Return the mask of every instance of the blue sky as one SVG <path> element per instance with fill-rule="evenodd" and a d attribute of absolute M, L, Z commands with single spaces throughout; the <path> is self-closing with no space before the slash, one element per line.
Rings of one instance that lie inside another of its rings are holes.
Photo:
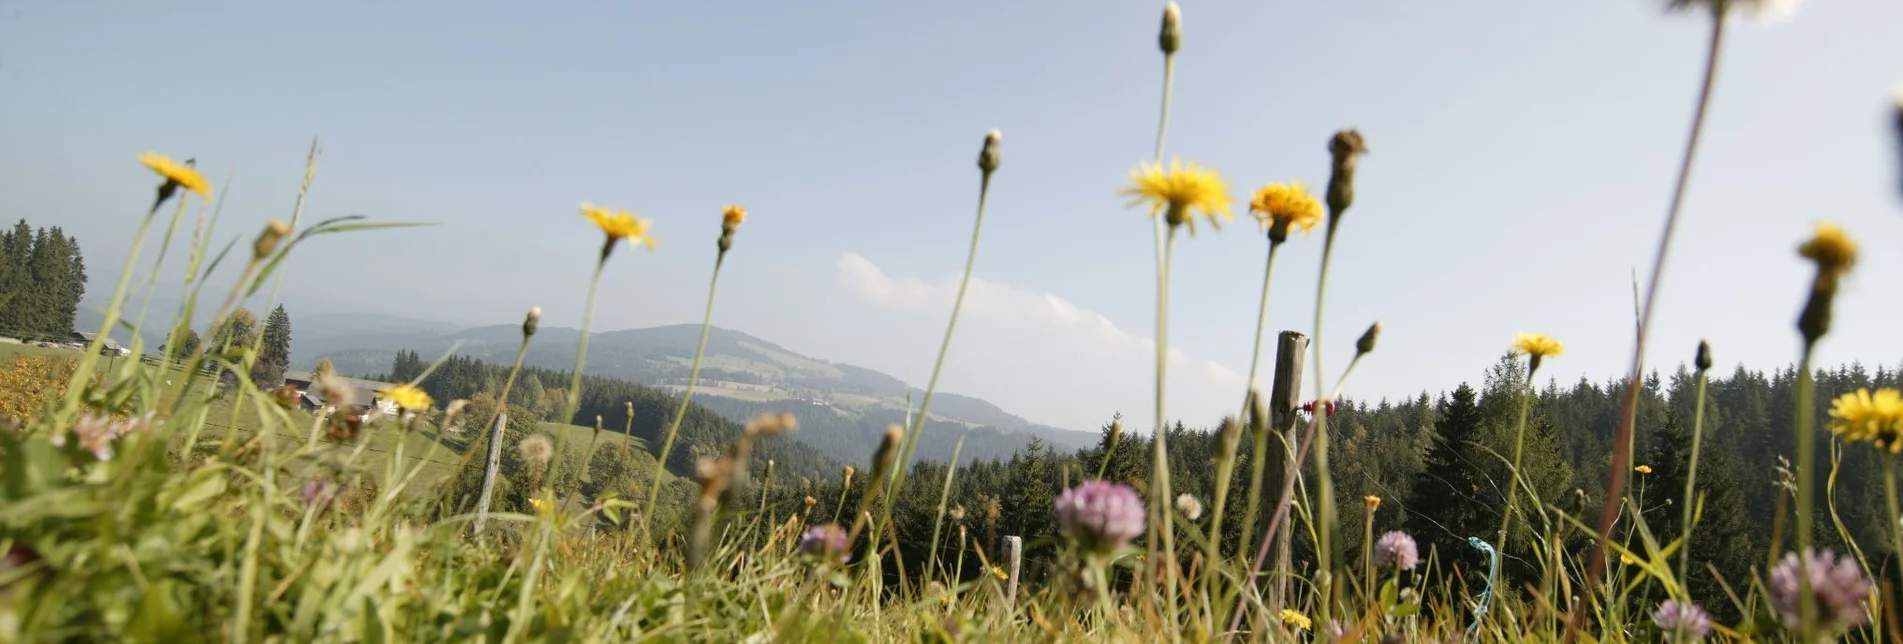
<path fill-rule="evenodd" d="M 1150 417 L 1154 272 L 1150 225 L 1116 191 L 1153 146 L 1161 70 L 1157 2 L 753 3 L 272 2 L 0 3 L 0 214 L 63 226 L 82 239 L 98 291 L 108 291 L 153 181 L 133 157 L 145 149 L 194 158 L 224 190 L 222 236 L 251 235 L 266 219 L 288 216 L 309 138 L 321 135 L 325 149 L 307 215 L 440 222 L 435 228 L 322 239 L 292 261 L 284 292 L 294 311 L 371 311 L 471 324 L 512 323 L 532 304 L 546 308 L 550 324 L 575 325 L 598 236 L 574 211 L 583 200 L 632 209 L 655 219 L 661 250 L 615 257 L 596 319 L 601 330 L 698 321 L 722 203 L 753 210 L 723 277 L 716 321 L 805 353 L 925 381 L 965 251 L 978 179 L 973 160 L 987 128 L 1004 131 L 1004 165 L 996 177 L 974 292 L 942 385 L 1042 422 L 1088 429 L 1115 411 Z M 1338 372 L 1369 321 L 1385 322 L 1380 349 L 1347 386 L 1349 396 L 1403 396 L 1477 379 L 1519 330 L 1551 332 L 1569 348 L 1544 371 L 1561 380 L 1613 378 L 1630 361 L 1631 269 L 1649 266 L 1698 77 L 1707 22 L 1644 0 L 1605 2 L 1188 2 L 1167 153 L 1219 168 L 1240 200 L 1265 181 L 1326 182 L 1325 140 L 1338 127 L 1360 127 L 1371 149 L 1339 241 L 1327 315 L 1327 369 Z M 1778 24 L 1741 24 L 1731 30 L 1706 141 L 1665 285 L 1651 361 L 1670 369 L 1709 336 L 1721 365 L 1779 366 L 1795 359 L 1794 319 L 1808 276 L 1792 250 L 1818 218 L 1839 221 L 1865 244 L 1821 360 L 1895 365 L 1903 359 L 1902 304 L 1881 285 L 1903 271 L 1887 94 L 1903 77 L 1903 2 L 1817 0 Z M 1175 277 L 1170 415 L 1206 425 L 1239 404 L 1266 241 L 1243 222 L 1182 243 Z M 1310 330 L 1319 238 L 1292 240 L 1279 260 L 1270 327 Z"/>

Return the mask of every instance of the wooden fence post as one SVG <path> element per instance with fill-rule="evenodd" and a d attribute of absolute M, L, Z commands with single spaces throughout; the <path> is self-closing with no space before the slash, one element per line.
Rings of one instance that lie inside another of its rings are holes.
<path fill-rule="evenodd" d="M 1262 508 L 1262 516 L 1271 517 L 1276 513 L 1281 489 L 1291 477 L 1297 476 L 1292 451 L 1298 443 L 1296 431 L 1304 361 L 1309 340 L 1303 333 L 1285 330 L 1279 333 L 1274 373 L 1269 400 L 1270 429 L 1274 432 L 1266 462 L 1270 464 L 1265 478 L 1263 502 L 1269 507 Z M 1291 567 L 1290 552 L 1293 520 L 1292 516 L 1282 522 L 1272 544 L 1269 571 L 1284 574 Z M 1269 583 L 1267 595 L 1269 609 L 1272 613 L 1283 609 L 1288 591 L 1288 577 L 1277 573 Z"/>
<path fill-rule="evenodd" d="M 495 479 L 498 473 L 502 443 L 506 424 L 507 414 L 502 412 L 498 417 L 490 442 L 490 448 L 483 482 L 478 503 L 478 509 L 473 531 L 475 535 L 480 535 L 484 527 L 491 500 Z"/>
<path fill-rule="evenodd" d="M 1005 547 L 1008 563 L 1008 579 L 1006 589 L 1006 603 L 1008 611 L 1015 611 L 1015 597 L 1018 589 L 1022 562 L 1022 541 L 1020 536 L 1004 536 Z"/>

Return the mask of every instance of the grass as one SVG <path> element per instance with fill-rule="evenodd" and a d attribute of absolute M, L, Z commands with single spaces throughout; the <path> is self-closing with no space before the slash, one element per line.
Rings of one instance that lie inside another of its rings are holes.
<path fill-rule="evenodd" d="M 1490 556 L 1485 579 L 1442 576 L 1459 560 L 1392 555 L 1389 560 L 1331 552 L 1337 532 L 1325 412 L 1292 446 L 1292 472 L 1280 489 L 1259 490 L 1270 502 L 1258 550 L 1203 531 L 1192 505 L 1173 503 L 1170 453 L 1155 440 L 1150 499 L 1123 483 L 1093 482 L 1032 503 L 1022 482 L 1009 480 L 984 511 L 988 532 L 1005 512 L 1020 526 L 1055 516 L 1057 535 L 1024 535 L 1054 554 L 1044 576 L 1007 591 L 1006 557 L 963 536 L 931 560 L 959 562 L 912 578 L 900 558 L 898 520 L 927 522 L 937 542 L 959 468 L 943 468 L 942 479 L 904 483 L 944 363 L 965 291 L 961 285 L 932 376 L 905 431 L 889 431 L 865 471 L 826 502 L 842 526 L 809 496 L 804 511 L 769 505 L 758 485 L 780 485 L 751 454 L 753 442 L 792 430 L 788 419 L 769 414 L 747 424 L 730 446 L 692 445 L 701 464 L 691 479 L 671 477 L 644 449 L 627 449 L 612 485 L 584 494 L 562 455 L 619 455 L 629 446 L 616 431 L 545 422 L 533 427 L 552 441 L 511 439 L 504 460 L 515 463 L 480 516 L 452 501 L 472 479 L 443 480 L 479 434 L 444 435 L 434 429 L 452 422 L 443 401 L 357 424 L 350 408 L 324 418 L 278 407 L 243 376 L 222 396 L 208 398 L 179 374 L 248 359 L 242 354 L 185 356 L 185 369 L 4 344 L 0 358 L 77 357 L 79 367 L 61 390 L 42 373 L 7 373 L 6 393 L 60 391 L 0 434 L 0 641 L 1056 641 L 1060 642 L 1357 641 L 1687 641 L 1705 638 L 1881 639 L 1896 616 L 1887 596 L 1863 597 L 1871 570 L 1860 546 L 1833 574 L 1789 587 L 1817 562 L 1785 564 L 1734 584 L 1742 624 L 1669 626 L 1656 599 L 1695 604 L 1672 557 L 1697 526 L 1689 521 L 1681 534 L 1652 534 L 1641 515 L 1619 505 L 1622 470 L 1607 489 L 1606 519 L 1598 530 L 1531 490 L 1506 505 L 1536 545 L 1590 542 L 1584 552 L 1557 547 L 1533 564 L 1545 585 L 1516 589 L 1497 577 L 1501 559 Z M 1158 246 L 1157 426 L 1165 419 L 1169 261 L 1190 214 L 1227 212 L 1221 182 L 1157 168 L 1136 179 L 1130 193 L 1153 204 Z M 199 319 L 210 329 L 271 279 L 285 257 L 309 238 L 382 226 L 346 218 L 268 229 L 223 265 L 240 275 L 223 308 Z M 1826 332 L 1837 278 L 1849 270 L 1855 247 L 1820 232 L 1803 251 L 1819 268 L 1802 316 L 1808 346 Z M 1331 140 L 1326 243 L 1332 248 L 1353 192 L 1361 134 L 1343 129 Z M 1831 427 L 1843 445 L 1903 438 L 1903 405 L 1843 408 Z M 1159 35 L 1165 70 L 1155 160 L 1163 158 L 1181 13 L 1171 4 Z M 980 151 L 978 205 L 962 285 L 977 261 L 986 194 L 1000 163 L 1001 134 L 993 130 Z M 1271 535 L 1286 525 L 1319 553 L 1295 570 L 1264 569 Z M 621 240 L 646 226 L 594 212 L 607 238 L 590 284 L 582 337 L 586 341 L 601 269 Z M 1337 397 L 1357 365 L 1374 352 L 1377 324 L 1337 374 L 1312 359 L 1320 403 Z M 1213 460 L 1220 477 L 1232 475 L 1241 424 Z M 724 258 L 745 215 L 723 212 L 718 258 Z M 577 405 L 587 355 L 582 345 L 566 407 Z M 171 187 L 196 171 L 155 164 Z M 1814 476 L 1798 476 L 1799 508 L 1806 514 Z M 1263 432 L 1266 415 L 1249 409 L 1239 421 Z M 188 243 L 195 259 L 210 251 L 208 233 Z M 521 353 L 532 341 L 539 309 L 525 321 Z M 1490 555 L 1512 546 L 1475 539 L 1474 549 Z M 646 506 L 625 498 L 651 479 Z M 1314 303 L 1318 329 L 1327 281 L 1322 279 Z M 126 273 L 110 311 L 128 301 Z M 1614 517 L 1636 538 L 1610 537 Z M 1372 538 L 1374 498 L 1360 528 Z M 1605 572 L 1608 552 L 1629 562 Z M 487 415 L 470 414 L 466 427 L 483 427 Z M 1816 405 L 1805 386 L 1795 407 Z M 164 196 L 137 228 L 145 234 Z M 1515 458 L 1509 486 L 1524 478 Z M 1291 216 L 1268 206 L 1264 219 Z"/>

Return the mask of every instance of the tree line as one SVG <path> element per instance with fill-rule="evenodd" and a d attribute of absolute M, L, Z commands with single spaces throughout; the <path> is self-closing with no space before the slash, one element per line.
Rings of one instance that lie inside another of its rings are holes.
<path fill-rule="evenodd" d="M 71 339 L 78 307 L 86 289 L 87 275 L 79 241 L 57 226 L 34 229 L 23 218 L 11 229 L 0 233 L 0 335 L 19 338 L 67 341 Z"/>

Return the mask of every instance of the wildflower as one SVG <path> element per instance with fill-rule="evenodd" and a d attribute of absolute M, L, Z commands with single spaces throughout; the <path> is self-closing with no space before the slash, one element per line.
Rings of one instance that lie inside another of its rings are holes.
<path fill-rule="evenodd" d="M 95 415 L 89 412 L 80 416 L 70 431 L 77 437 L 79 448 L 92 454 L 100 461 L 109 460 L 113 454 L 112 442 L 116 435 L 108 417 Z M 55 435 L 51 442 L 55 445 L 63 447 L 65 443 L 65 433 Z"/>
<path fill-rule="evenodd" d="M 1399 531 L 1391 531 L 1382 535 L 1375 545 L 1373 555 L 1375 563 L 1382 566 L 1392 566 L 1398 570 L 1411 570 L 1419 564 L 1418 548 L 1416 542 L 1409 534 Z"/>
<path fill-rule="evenodd" d="M 1146 519 L 1143 502 L 1132 488 L 1126 485 L 1098 480 L 1086 482 L 1061 493 L 1055 502 L 1057 520 L 1061 530 L 1086 550 L 1101 554 L 1113 552 L 1144 531 Z"/>
<path fill-rule="evenodd" d="M 1324 640 L 1330 644 L 1335 644 L 1341 641 L 1347 635 L 1347 626 L 1339 621 L 1332 620 L 1324 627 Z"/>
<path fill-rule="evenodd" d="M 1514 351 L 1529 356 L 1528 374 L 1536 371 L 1544 358 L 1561 355 L 1564 349 L 1563 345 L 1549 335 L 1528 333 L 1523 332 L 1516 335 L 1514 342 Z"/>
<path fill-rule="evenodd" d="M 620 211 L 597 207 L 590 204 L 582 204 L 581 209 L 582 215 L 599 228 L 607 237 L 602 253 L 604 259 L 619 240 L 626 239 L 631 244 L 643 244 L 651 250 L 656 246 L 656 242 L 649 232 L 651 221 L 634 215 L 627 211 Z"/>
<path fill-rule="evenodd" d="M 1356 345 L 1357 351 L 1357 356 L 1364 355 L 1370 353 L 1374 350 L 1377 340 L 1381 330 L 1381 324 L 1377 319 L 1364 333 L 1358 340 Z"/>
<path fill-rule="evenodd" d="M 952 507 L 949 512 L 950 518 L 955 522 L 961 522 L 965 519 L 966 511 L 962 504 L 959 504 Z"/>
<path fill-rule="evenodd" d="M 1704 610 L 1695 604 L 1673 600 L 1668 600 L 1661 603 L 1653 613 L 1652 618 L 1654 624 L 1665 631 L 1680 634 L 1689 640 L 1695 641 L 1706 637 L 1711 630 L 1712 619 Z"/>
<path fill-rule="evenodd" d="M 196 161 L 189 159 L 183 164 L 176 163 L 164 155 L 153 152 L 146 152 L 137 157 L 142 163 L 163 177 L 166 181 L 158 188 L 158 197 L 154 204 L 154 209 L 167 200 L 180 188 L 196 193 L 209 202 L 212 198 L 212 189 L 210 183 L 193 167 Z"/>
<path fill-rule="evenodd" d="M 546 436 L 538 434 L 521 440 L 518 447 L 523 458 L 538 465 L 546 465 L 552 457 L 553 447 L 550 441 Z"/>
<path fill-rule="evenodd" d="M 1166 4 L 1162 25 L 1159 36 L 1159 46 L 1166 55 L 1170 55 L 1176 52 L 1180 47 L 1182 37 L 1181 30 L 1181 15 L 1180 8 L 1176 2 L 1172 1 Z"/>
<path fill-rule="evenodd" d="M 1635 559 L 1628 553 L 1621 552 L 1620 555 L 1620 560 L 1621 564 L 1629 566 L 1638 564 L 1639 560 Z"/>
<path fill-rule="evenodd" d="M 817 558 L 837 560 L 842 563 L 847 561 L 849 554 L 848 533 L 836 523 L 828 523 L 811 528 L 803 534 L 798 546 L 801 552 Z"/>
<path fill-rule="evenodd" d="M 816 504 L 817 500 L 809 495 L 804 497 L 804 505 L 809 509 Z"/>
<path fill-rule="evenodd" d="M 1271 239 L 1278 242 L 1284 240 L 1291 226 L 1299 226 L 1304 235 L 1308 235 L 1323 216 L 1322 206 L 1305 188 L 1300 181 L 1283 184 L 1267 184 L 1256 191 L 1250 204 L 1250 212 L 1257 220 L 1263 233 L 1270 235 Z"/>
<path fill-rule="evenodd" d="M 317 480 L 306 481 L 302 488 L 302 497 L 306 505 L 321 509 L 329 504 L 337 495 L 342 486 L 329 481 Z"/>
<path fill-rule="evenodd" d="M 1829 413 L 1831 419 L 1829 430 L 1847 442 L 1867 441 L 1893 452 L 1903 451 L 1903 392 L 1890 388 L 1881 388 L 1873 392 L 1868 389 L 1861 389 L 1836 398 Z"/>
<path fill-rule="evenodd" d="M 1857 244 L 1839 227 L 1831 223 L 1820 222 L 1815 225 L 1815 235 L 1799 247 L 1800 255 L 1815 262 L 1820 272 L 1838 276 L 1848 272 L 1854 265 L 1858 249 Z"/>
<path fill-rule="evenodd" d="M 1364 503 L 1370 513 L 1377 511 L 1382 502 L 1382 498 L 1374 495 L 1364 496 Z"/>
<path fill-rule="evenodd" d="M 984 174 L 988 175 L 999 167 L 1001 161 L 999 148 L 1001 141 L 1001 131 L 997 129 L 991 129 L 987 133 L 978 162 L 978 166 Z"/>
<path fill-rule="evenodd" d="M 1194 215 L 1199 212 L 1219 229 L 1221 221 L 1232 218 L 1226 182 L 1215 171 L 1190 164 L 1186 166 L 1179 160 L 1174 160 L 1166 170 L 1162 165 L 1145 162 L 1131 176 L 1131 186 L 1123 190 L 1123 194 L 1133 197 L 1131 205 L 1148 204 L 1152 218 L 1162 213 L 1171 227 L 1188 224 L 1191 235 L 1195 234 Z"/>
<path fill-rule="evenodd" d="M 1831 305 L 1841 277 L 1855 264 L 1857 245 L 1836 225 L 1819 222 L 1813 237 L 1799 247 L 1799 255 L 1816 263 L 1817 271 L 1808 299 L 1798 321 L 1798 328 L 1809 345 L 1828 332 L 1831 318 Z"/>
<path fill-rule="evenodd" d="M 1787 627 L 1797 628 L 1800 618 L 1800 574 L 1806 575 L 1813 595 L 1816 614 L 1827 627 L 1852 628 L 1862 626 L 1867 618 L 1863 605 L 1872 590 L 1853 557 L 1839 557 L 1831 550 L 1805 549 L 1802 572 L 1797 552 L 1788 553 L 1771 572 L 1769 598 L 1774 609 L 1778 611 Z"/>
<path fill-rule="evenodd" d="M 1187 493 L 1183 493 L 1178 496 L 1175 501 L 1175 508 L 1191 521 L 1197 520 L 1203 512 L 1203 506 L 1199 500 L 1194 496 Z"/>
<path fill-rule="evenodd" d="M 539 497 L 533 497 L 529 499 L 529 503 L 535 511 L 539 512 L 543 510 L 548 503 Z"/>
<path fill-rule="evenodd" d="M 1639 473 L 1648 475 L 1653 473 L 1653 468 L 1646 464 L 1640 464 L 1633 469 Z"/>
<path fill-rule="evenodd" d="M 1331 160 L 1331 173 L 1326 196 L 1331 218 L 1331 226 L 1352 205 L 1354 194 L 1354 176 L 1359 156 L 1368 152 L 1362 135 L 1356 129 L 1344 129 L 1334 134 L 1328 144 Z"/>
<path fill-rule="evenodd" d="M 275 219 L 270 221 L 254 242 L 254 258 L 261 261 L 274 253 L 281 241 L 292 232 L 291 225 L 287 222 Z"/>
<path fill-rule="evenodd" d="M 426 410 L 432 405 L 433 401 L 429 395 L 421 389 L 409 384 L 398 384 L 380 393 L 384 399 L 407 411 L 415 411 Z"/>
<path fill-rule="evenodd" d="M 849 464 L 842 467 L 842 476 L 846 482 L 846 486 L 850 486 L 850 482 L 856 472 L 856 468 L 852 465 Z"/>
<path fill-rule="evenodd" d="M 1009 578 L 1008 574 L 1001 566 L 990 566 L 990 573 L 999 581 L 1007 581 Z"/>
<path fill-rule="evenodd" d="M 1312 627 L 1312 621 L 1308 616 L 1298 611 L 1291 609 L 1283 609 L 1280 614 L 1281 621 L 1286 626 L 1302 631 L 1310 630 Z"/>
<path fill-rule="evenodd" d="M 542 316 L 542 309 L 538 306 L 531 308 L 525 318 L 522 328 L 524 337 L 533 336 L 538 329 L 540 320 Z"/>
<path fill-rule="evenodd" d="M 722 232 L 718 242 L 718 249 L 723 254 L 731 248 L 734 236 L 739 225 L 744 222 L 748 214 L 746 209 L 737 205 L 728 205 L 722 208 Z"/>

